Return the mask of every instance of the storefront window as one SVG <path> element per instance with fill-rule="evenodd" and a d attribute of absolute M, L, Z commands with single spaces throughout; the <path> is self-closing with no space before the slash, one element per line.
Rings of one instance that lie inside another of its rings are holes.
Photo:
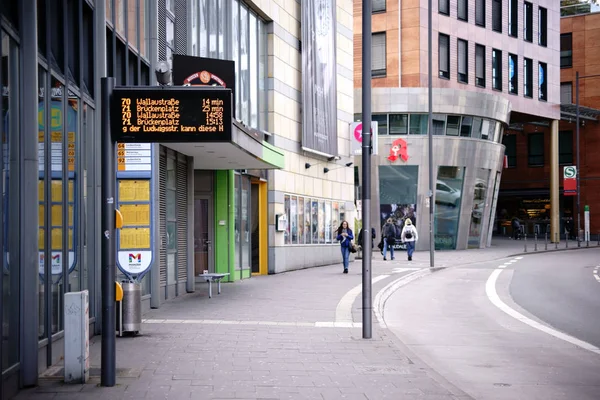
<path fill-rule="evenodd" d="M 286 244 L 290 244 L 291 242 L 290 226 L 291 214 L 291 208 L 290 210 L 291 205 L 290 196 L 285 194 L 284 199 L 284 208 L 286 217 L 288 222 L 286 228 L 284 232 L 284 243 Z"/>
<path fill-rule="evenodd" d="M 387 219 L 391 217 L 400 229 L 406 218 L 410 218 L 413 224 L 419 229 L 418 222 L 416 218 L 417 210 L 418 166 L 395 166 L 379 165 L 380 209 L 380 226 L 383 227 Z M 394 248 L 403 248 L 403 245 L 398 242 Z"/>
<path fill-rule="evenodd" d="M 435 214 L 434 218 L 435 250 L 445 250 L 456 249 L 462 193 L 465 167 L 439 166 L 438 171 L 435 195 Z"/>
<path fill-rule="evenodd" d="M 124 36 L 125 36 L 125 19 L 126 13 L 125 4 L 125 0 L 115 0 L 115 10 L 116 28 L 117 32 Z"/>
<path fill-rule="evenodd" d="M 77 214 L 79 207 L 79 201 L 78 197 L 80 180 L 77 174 L 78 166 L 81 161 L 76 152 L 80 135 L 81 102 L 74 94 L 69 91 L 69 99 L 67 107 L 67 113 L 69 120 L 67 126 L 68 130 L 67 141 L 67 163 L 68 167 L 67 172 L 68 179 L 67 208 L 67 230 L 69 234 L 68 239 L 67 256 L 65 259 L 68 264 L 68 271 L 69 271 L 67 292 L 80 291 L 81 265 L 81 259 L 78 249 L 78 237 L 80 222 Z"/>
<path fill-rule="evenodd" d="M 341 221 L 339 215 L 339 203 L 337 202 L 333 202 L 332 205 L 332 216 L 333 236 L 333 240 L 335 243 L 336 236 L 336 232 L 341 223 Z"/>
<path fill-rule="evenodd" d="M 4 32 L 0 31 L 0 46 L 2 57 L 0 65 L 1 85 L 1 96 L 0 105 L 2 113 L 0 127 L 3 149 L 2 178 L 3 233 L 2 276 L 2 297 L 3 317 L 1 330 L 2 336 L 2 370 L 9 368 L 19 361 L 19 319 L 20 313 L 19 290 L 20 281 L 19 264 L 19 184 L 18 179 L 10 179 L 11 175 L 18 178 L 19 168 L 18 146 L 19 140 L 19 110 L 18 105 L 19 70 L 18 47 Z"/>
<path fill-rule="evenodd" d="M 300 244 L 304 244 L 305 242 L 304 225 L 305 227 L 304 214 L 304 198 L 299 196 L 298 201 L 298 243 Z"/>
<path fill-rule="evenodd" d="M 318 224 L 319 240 L 319 244 L 324 244 L 325 242 L 325 202 L 321 200 L 318 204 Z"/>
<path fill-rule="evenodd" d="M 332 229 L 332 218 L 331 202 L 327 201 L 325 203 L 325 239 L 326 243 L 331 243 L 332 241 L 332 234 L 333 230 L 337 228 Z"/>
<path fill-rule="evenodd" d="M 487 193 L 490 170 L 488 169 L 479 168 L 476 172 L 475 181 L 475 186 L 473 196 L 473 204 L 470 217 L 470 224 L 468 240 L 468 248 L 479 248 L 480 246 L 483 223 L 483 218 L 485 214 Z"/>
<path fill-rule="evenodd" d="M 311 221 L 312 227 L 312 244 L 318 244 L 319 242 L 319 229 L 318 231 L 319 224 L 319 220 L 318 216 L 319 212 L 319 207 L 318 200 L 316 199 L 312 199 L 312 212 L 311 210 L 312 215 L 311 219 L 313 220 Z"/>
<path fill-rule="evenodd" d="M 239 12 L 239 6 L 240 8 L 239 0 L 233 0 L 231 5 L 232 9 L 232 58 L 235 62 L 235 77 L 236 81 L 235 86 L 236 87 L 235 94 L 235 102 L 236 118 L 241 120 L 240 113 L 241 84 L 240 73 L 239 50 L 240 29 Z"/>
<path fill-rule="evenodd" d="M 304 212 L 305 228 L 304 232 L 305 240 L 305 244 L 310 244 L 311 242 L 311 202 L 310 198 L 306 198 L 304 206 L 305 208 Z"/>
<path fill-rule="evenodd" d="M 290 206 L 290 217 L 289 222 L 291 233 L 291 244 L 298 244 L 298 227 L 297 220 L 298 216 L 297 201 L 297 197 L 292 195 Z"/>

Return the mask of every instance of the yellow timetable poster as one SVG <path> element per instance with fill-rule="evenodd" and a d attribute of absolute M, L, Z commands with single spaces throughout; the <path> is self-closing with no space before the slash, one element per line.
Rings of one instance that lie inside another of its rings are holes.
<path fill-rule="evenodd" d="M 123 222 L 124 226 L 146 226 L 150 225 L 150 204 L 129 204 L 125 205 L 121 204 L 119 209 L 123 216 Z"/>
<path fill-rule="evenodd" d="M 150 231 L 149 227 L 147 228 L 124 228 L 120 229 L 120 250 L 133 249 L 150 249 Z"/>
<path fill-rule="evenodd" d="M 150 201 L 150 180 L 119 180 L 119 202 L 146 202 Z"/>

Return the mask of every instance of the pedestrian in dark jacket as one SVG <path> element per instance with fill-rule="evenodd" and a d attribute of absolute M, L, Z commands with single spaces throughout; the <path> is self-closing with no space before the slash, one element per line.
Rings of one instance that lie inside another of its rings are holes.
<path fill-rule="evenodd" d="M 337 239 L 340 243 L 341 250 L 343 261 L 343 266 L 344 268 L 343 273 L 348 273 L 349 262 L 349 258 L 351 242 L 354 238 L 352 230 L 349 227 L 347 221 L 343 221 L 337 230 Z"/>
<path fill-rule="evenodd" d="M 384 243 L 383 250 L 383 260 L 387 260 L 387 251 L 389 248 L 390 252 L 391 260 L 394 260 L 394 250 L 393 246 L 395 245 L 396 241 L 397 231 L 396 226 L 391 218 L 389 218 L 382 229 L 383 245 Z"/>
<path fill-rule="evenodd" d="M 362 229 L 359 231 L 358 240 L 357 238 L 358 245 L 364 248 L 363 243 L 363 233 L 364 229 Z M 374 248 L 374 243 L 373 238 L 374 240 L 376 236 L 376 232 L 374 228 L 372 226 L 371 231 L 372 235 L 372 248 Z"/>

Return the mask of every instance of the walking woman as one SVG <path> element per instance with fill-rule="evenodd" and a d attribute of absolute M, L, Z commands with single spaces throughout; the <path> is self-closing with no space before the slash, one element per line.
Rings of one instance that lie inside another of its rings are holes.
<path fill-rule="evenodd" d="M 343 273 L 348 273 L 349 259 L 350 250 L 351 242 L 354 238 L 352 230 L 349 227 L 347 221 L 343 221 L 337 230 L 337 239 L 340 243 L 341 250 L 343 261 L 343 266 L 344 268 Z"/>
<path fill-rule="evenodd" d="M 412 222 L 410 218 L 407 218 L 401 235 L 401 239 L 406 245 L 407 249 L 408 261 L 412 261 L 412 257 L 414 252 L 416 239 L 418 241 L 418 233 Z"/>

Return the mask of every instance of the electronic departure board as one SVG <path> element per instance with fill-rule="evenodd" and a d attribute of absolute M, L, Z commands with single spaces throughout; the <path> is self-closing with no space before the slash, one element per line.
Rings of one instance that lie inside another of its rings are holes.
<path fill-rule="evenodd" d="M 139 142 L 143 143 L 158 142 L 220 142 L 231 141 L 232 117 L 232 98 L 230 89 L 213 87 L 118 87 L 113 90 L 111 102 L 111 127 L 114 141 L 126 143 Z"/>

